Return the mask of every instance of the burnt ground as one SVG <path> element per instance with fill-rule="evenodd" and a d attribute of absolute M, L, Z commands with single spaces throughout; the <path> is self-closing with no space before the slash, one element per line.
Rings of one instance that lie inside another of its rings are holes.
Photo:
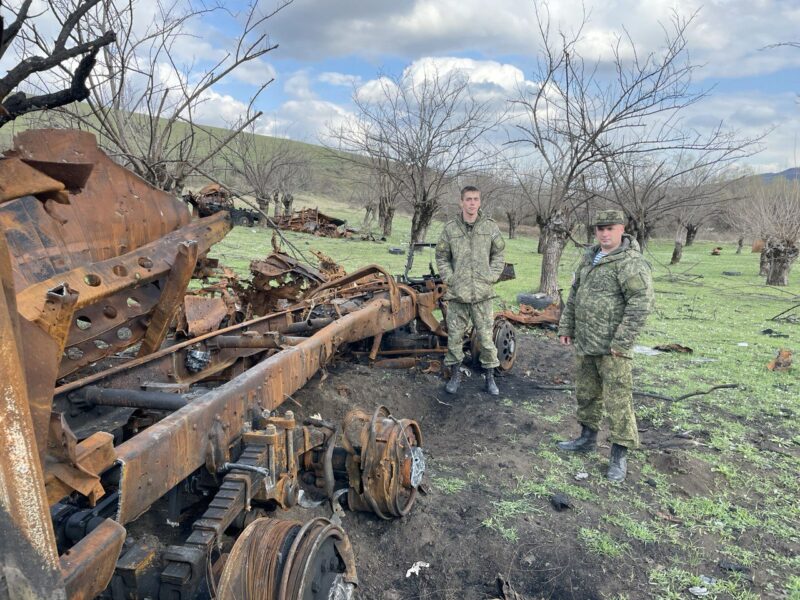
<path fill-rule="evenodd" d="M 381 369 L 339 360 L 295 395 L 295 413 L 306 416 L 318 412 L 328 419 L 340 419 L 354 406 L 370 411 L 383 403 L 399 418 L 416 418 L 422 429 L 427 462 L 426 491 L 406 518 L 386 522 L 368 513 L 348 513 L 342 524 L 353 542 L 360 581 L 359 597 L 373 600 L 502 598 L 497 582 L 499 574 L 525 599 L 664 598 L 691 598 L 685 583 L 670 580 L 678 567 L 725 581 L 719 566 L 719 538 L 702 531 L 683 534 L 681 522 L 665 508 L 664 488 L 680 500 L 705 495 L 717 484 L 709 466 L 692 456 L 697 444 L 639 420 L 643 449 L 630 457 L 628 481 L 618 486 L 605 481 L 609 447 L 601 431 L 599 453 L 586 457 L 560 456 L 553 443 L 576 433 L 573 398 L 565 391 L 536 389 L 535 385 L 559 385 L 572 379 L 572 354 L 544 335 L 518 335 L 519 348 L 515 367 L 498 381 L 502 394 L 496 399 L 482 392 L 482 377 L 474 372 L 455 397 L 444 393 L 442 376 L 414 370 Z M 730 586 L 731 595 L 718 588 L 711 598 L 788 597 L 779 592 L 769 593 L 748 575 Z M 575 507 L 557 513 L 549 502 L 551 492 L 567 492 Z M 417 560 L 431 564 L 407 579 L 406 572 Z M 797 546 L 778 543 L 778 552 L 797 555 Z M 313 511 L 294 509 L 291 516 L 305 521 Z M 578 482 L 573 478 L 578 471 L 588 472 L 589 479 Z M 622 512 L 629 520 L 608 520 L 609 515 Z M 634 524 L 642 522 L 645 535 Z"/>

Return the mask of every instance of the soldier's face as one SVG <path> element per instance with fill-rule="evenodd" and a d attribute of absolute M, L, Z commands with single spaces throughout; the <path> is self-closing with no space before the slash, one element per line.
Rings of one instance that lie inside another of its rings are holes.
<path fill-rule="evenodd" d="M 596 238 L 602 250 L 607 251 L 613 250 L 620 246 L 624 230 L 624 225 L 620 224 L 614 224 L 612 225 L 598 226 L 595 228 Z"/>
<path fill-rule="evenodd" d="M 481 202 L 480 196 L 480 192 L 476 191 L 466 191 L 460 201 L 460 203 L 462 210 L 462 215 L 465 221 L 470 222 L 474 221 L 477 217 Z"/>

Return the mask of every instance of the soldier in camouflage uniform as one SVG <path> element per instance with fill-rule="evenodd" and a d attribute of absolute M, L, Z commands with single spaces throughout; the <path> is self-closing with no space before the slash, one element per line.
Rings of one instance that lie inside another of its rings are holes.
<path fill-rule="evenodd" d="M 460 365 L 464 357 L 463 346 L 464 337 L 471 320 L 481 348 L 480 361 L 485 373 L 486 391 L 493 395 L 498 395 L 499 391 L 494 380 L 494 368 L 500 365 L 493 339 L 493 285 L 501 276 L 504 265 L 503 251 L 505 244 L 496 222 L 480 211 L 480 191 L 472 186 L 466 186 L 461 192 L 461 214 L 446 223 L 436 247 L 436 260 L 439 273 L 448 287 L 444 299 L 448 301 L 446 321 L 448 336 L 448 350 L 444 363 L 451 368 L 452 375 L 446 386 L 447 393 L 456 393 L 461 379 Z"/>
<path fill-rule="evenodd" d="M 577 417 L 583 429 L 578 439 L 557 444 L 561 450 L 584 452 L 594 450 L 605 407 L 609 420 L 609 439 L 612 443 L 611 459 L 607 477 L 615 482 L 625 480 L 627 466 L 626 449 L 638 447 L 638 432 L 632 404 L 632 383 L 631 366 L 634 341 L 642 328 L 654 302 L 650 267 L 643 257 L 637 242 L 624 233 L 624 214 L 619 210 L 606 210 L 598 213 L 595 222 L 595 232 L 598 243 L 587 252 L 576 272 L 568 300 L 560 321 L 558 334 L 562 344 L 575 346 L 577 358 L 576 393 L 578 407 Z"/>

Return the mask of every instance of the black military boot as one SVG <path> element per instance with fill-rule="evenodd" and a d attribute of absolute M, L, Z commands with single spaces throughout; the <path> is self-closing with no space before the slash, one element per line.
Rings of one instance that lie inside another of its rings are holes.
<path fill-rule="evenodd" d="M 495 396 L 499 396 L 499 390 L 494 379 L 494 368 L 489 368 L 484 371 L 485 381 L 485 391 L 491 395 Z"/>
<path fill-rule="evenodd" d="M 565 451 L 580 452 L 584 453 L 594 451 L 596 446 L 597 431 L 593 430 L 587 426 L 582 424 L 582 429 L 579 437 L 570 441 L 558 442 L 557 446 L 561 450 Z"/>
<path fill-rule="evenodd" d="M 461 365 L 453 365 L 451 368 L 451 376 L 445 388 L 446 392 L 450 394 L 455 394 L 457 391 L 461 381 Z"/>
<path fill-rule="evenodd" d="M 610 481 L 621 482 L 625 480 L 627 472 L 627 460 L 626 456 L 627 452 L 627 447 L 613 443 L 611 449 L 610 462 L 607 477 Z"/>

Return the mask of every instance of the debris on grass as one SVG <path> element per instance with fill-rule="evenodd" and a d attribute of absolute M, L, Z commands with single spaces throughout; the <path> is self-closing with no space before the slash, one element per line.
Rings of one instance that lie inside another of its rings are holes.
<path fill-rule="evenodd" d="M 661 351 L 657 350 L 657 349 L 646 346 L 638 345 L 634 345 L 633 349 L 633 353 L 648 356 L 655 356 L 661 354 Z"/>
<path fill-rule="evenodd" d="M 653 349 L 663 352 L 688 353 L 694 353 L 692 348 L 675 343 L 669 343 L 671 344 L 666 344 L 654 346 Z"/>
<path fill-rule="evenodd" d="M 789 349 L 780 349 L 775 358 L 768 363 L 767 368 L 771 371 L 786 371 L 790 369 L 792 364 L 792 351 Z"/>
<path fill-rule="evenodd" d="M 419 576 L 421 568 L 430 568 L 430 564 L 426 562 L 421 561 L 417 561 L 407 570 L 406 574 L 406 578 L 408 578 L 412 575 Z"/>
<path fill-rule="evenodd" d="M 553 507 L 556 511 L 560 512 L 566 509 L 574 508 L 574 504 L 570 497 L 566 494 L 562 492 L 557 492 L 550 497 L 550 502 Z"/>
<path fill-rule="evenodd" d="M 574 479 L 577 481 L 582 481 L 588 479 L 589 475 L 587 472 L 580 472 L 575 475 Z"/>

